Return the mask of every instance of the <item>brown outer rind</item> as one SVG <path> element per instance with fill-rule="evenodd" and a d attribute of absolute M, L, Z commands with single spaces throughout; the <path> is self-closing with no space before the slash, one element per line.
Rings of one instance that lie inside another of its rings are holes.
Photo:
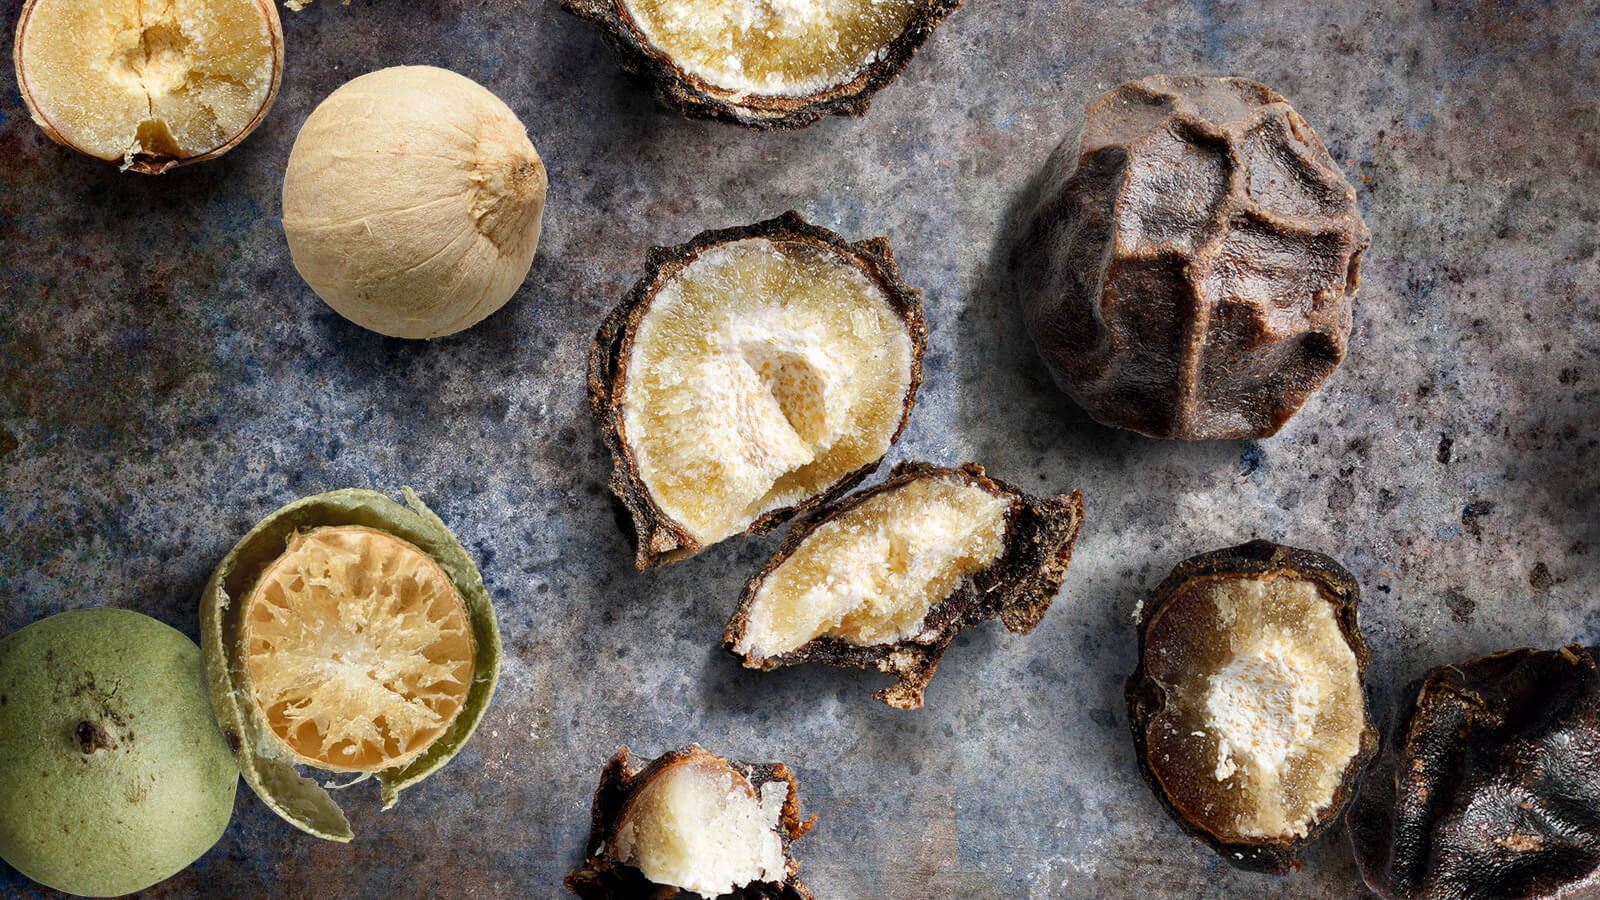
<path fill-rule="evenodd" d="M 793 210 L 775 218 L 745 226 L 703 232 L 681 245 L 651 248 L 647 255 L 645 274 L 604 320 L 591 346 L 588 371 L 588 400 L 615 463 L 608 484 L 633 525 L 636 570 L 670 564 L 706 549 L 656 505 L 641 477 L 625 435 L 621 408 L 628 352 L 643 317 L 656 293 L 704 250 L 715 245 L 751 238 L 817 243 L 853 265 L 883 290 L 894 312 L 906 326 L 912 345 L 911 373 L 900 420 L 889 441 L 891 447 L 904 430 L 921 380 L 921 365 L 926 338 L 920 291 L 901 282 L 887 237 L 876 237 L 851 244 L 835 232 L 807 223 Z M 798 504 L 768 512 L 752 522 L 742 534 L 761 534 L 848 491 L 878 467 L 881 457 L 848 474 L 817 495 Z"/>
<path fill-rule="evenodd" d="M 1298 867 L 1300 853 L 1339 819 L 1359 787 L 1360 780 L 1377 749 L 1378 733 L 1370 718 L 1370 705 L 1365 695 L 1365 675 L 1371 655 L 1358 624 L 1359 587 L 1349 572 L 1327 555 L 1255 539 L 1244 544 L 1197 555 L 1181 562 L 1153 591 L 1144 604 L 1139 622 L 1139 664 L 1124 687 L 1135 751 L 1142 776 L 1173 820 L 1191 837 L 1210 846 L 1230 864 L 1244 870 L 1280 874 Z M 1315 818 L 1304 837 L 1227 840 L 1194 823 L 1167 791 L 1148 760 L 1146 736 L 1149 720 L 1165 706 L 1161 687 L 1144 676 L 1147 632 L 1166 604 L 1192 579 L 1216 576 L 1266 576 L 1284 572 L 1316 583 L 1333 604 L 1336 623 L 1356 658 L 1358 679 L 1363 687 L 1363 729 L 1358 750 L 1347 765 L 1329 805 Z"/>
<path fill-rule="evenodd" d="M 788 653 L 772 657 L 741 656 L 745 667 L 766 670 L 808 662 L 880 671 L 895 676 L 896 684 L 875 693 L 873 697 L 897 709 L 914 709 L 922 706 L 923 694 L 948 646 L 960 632 L 997 616 L 1013 633 L 1026 634 L 1038 624 L 1052 603 L 1065 576 L 1083 517 L 1082 492 L 1039 498 L 986 475 L 982 466 L 970 462 L 954 469 L 923 462 L 904 462 L 897 464 L 885 482 L 817 511 L 811 519 L 792 530 L 763 568 L 748 581 L 736 611 L 724 630 L 724 645 L 731 652 L 746 628 L 749 610 L 763 581 L 821 525 L 878 495 L 922 478 L 956 478 L 1012 500 L 1001 558 L 984 570 L 962 580 L 957 589 L 931 607 L 924 620 L 924 636 L 876 646 L 860 646 L 829 637 L 817 638 Z"/>
<path fill-rule="evenodd" d="M 963 0 L 922 0 L 908 25 L 880 51 L 878 58 L 849 81 L 803 97 L 741 95 L 736 92 L 714 86 L 678 68 L 636 28 L 618 0 L 561 0 L 561 6 L 568 12 L 597 26 L 607 42 L 619 56 L 624 69 L 650 83 L 658 100 L 688 117 L 728 122 L 759 130 L 802 129 L 826 115 L 864 115 L 874 94 L 896 78 L 935 29 L 962 4 Z"/>
<path fill-rule="evenodd" d="M 274 67 L 268 95 L 252 119 L 239 133 L 223 144 L 193 157 L 179 158 L 157 154 L 137 153 L 122 169 L 142 174 L 161 174 L 173 168 L 218 157 L 230 150 L 251 134 L 264 119 L 274 104 L 280 88 L 284 65 L 284 42 L 280 18 L 273 0 L 254 0 L 269 22 L 268 33 L 272 43 Z M 20 14 L 13 44 L 14 67 L 19 90 L 32 119 L 51 140 L 91 158 L 100 159 L 79 149 L 64 138 L 33 100 L 22 62 L 22 46 L 29 19 L 39 0 L 27 0 Z"/>
<path fill-rule="evenodd" d="M 603 769 L 592 806 L 591 827 L 584 864 L 564 878 L 564 885 L 573 893 L 587 900 L 632 900 L 636 898 L 667 900 L 681 894 L 676 888 L 651 883 L 635 868 L 610 857 L 607 850 L 625 804 L 644 784 L 670 766 L 705 758 L 731 765 L 745 777 L 759 795 L 762 785 L 776 781 L 788 785 L 779 823 L 779 834 L 785 853 L 787 876 L 782 883 L 755 883 L 726 896 L 743 900 L 812 900 L 812 895 L 797 876 L 798 864 L 789 854 L 791 844 L 805 834 L 815 823 L 815 814 L 802 823 L 799 813 L 796 779 L 783 763 L 759 764 L 723 760 L 694 743 L 683 748 L 666 752 L 642 767 L 635 766 L 626 746 L 621 747 Z"/>

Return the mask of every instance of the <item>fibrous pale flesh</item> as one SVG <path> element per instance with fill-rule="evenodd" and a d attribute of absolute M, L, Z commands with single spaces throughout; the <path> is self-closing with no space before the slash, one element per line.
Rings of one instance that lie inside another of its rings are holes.
<path fill-rule="evenodd" d="M 590 360 L 590 400 L 617 462 L 611 486 L 633 517 L 640 567 L 673 561 L 740 532 L 765 530 L 859 481 L 881 458 L 904 426 L 919 378 L 924 335 L 919 294 L 898 281 L 887 243 L 881 239 L 852 244 L 791 214 L 745 228 L 703 234 L 684 246 L 651 252 L 650 270 L 601 328 Z"/>
<path fill-rule="evenodd" d="M 1260 541 L 1187 559 L 1152 593 L 1140 620 L 1140 665 L 1126 686 L 1131 722 L 1141 769 L 1174 820 L 1237 867 L 1280 872 L 1292 866 L 1301 849 L 1337 819 L 1377 741 L 1368 717 L 1362 679 L 1368 652 L 1356 624 L 1357 587 L 1346 572 L 1325 556 Z"/>
<path fill-rule="evenodd" d="M 500 308 L 517 292 L 530 271 L 540 236 L 548 181 L 545 167 L 516 114 L 487 89 L 454 72 L 430 66 L 403 66 L 378 70 L 351 80 L 324 99 L 303 125 L 291 153 L 283 184 L 283 227 L 297 271 L 332 309 L 356 324 L 388 336 L 419 339 L 445 336 L 473 326 Z"/>
<path fill-rule="evenodd" d="M 694 117 L 716 118 L 758 128 L 802 127 L 827 114 L 861 115 L 867 108 L 871 95 L 897 75 L 932 31 L 960 5 L 960 0 L 614 0 L 563 0 L 564 8 L 599 25 L 628 68 L 649 77 L 663 101 Z"/>
<path fill-rule="evenodd" d="M 38 621 L 0 640 L 0 857 L 31 879 L 59 890 L 86 896 L 117 896 L 145 889 L 190 865 L 218 841 L 232 816 L 238 773 L 209 704 L 199 649 L 183 634 L 146 616 L 127 610 L 101 608 L 66 612 Z"/>
<path fill-rule="evenodd" d="M 202 598 L 202 637 L 214 706 L 247 782 L 266 803 L 290 822 L 316 836 L 349 841 L 350 824 L 324 788 L 294 768 L 374 774 L 382 787 L 385 809 L 395 804 L 400 792 L 446 764 L 469 738 L 487 706 L 497 677 L 500 643 L 493 610 L 476 567 L 444 525 L 408 490 L 406 507 L 368 490 L 341 490 L 306 498 L 274 512 L 243 537 L 217 568 Z"/>
<path fill-rule="evenodd" d="M 89 156 L 121 163 L 124 169 L 150 174 L 222 154 L 242 140 L 262 121 L 276 96 L 283 68 L 283 39 L 277 11 L 271 0 L 29 0 L 21 13 L 14 48 L 18 85 L 33 117 L 52 139 Z"/>
<path fill-rule="evenodd" d="M 876 696 L 898 708 L 916 708 L 947 646 L 961 630 L 998 616 L 1012 630 L 1025 634 L 1044 616 L 1063 580 L 1083 512 L 1079 494 L 1036 498 L 987 477 L 980 466 L 946 468 L 920 463 L 902 463 L 883 484 L 819 510 L 814 519 L 792 533 L 765 568 L 748 583 L 739 607 L 725 630 L 724 642 L 748 667 L 766 669 L 808 661 L 874 669 L 895 675 L 898 683 Z"/>
<path fill-rule="evenodd" d="M 1036 345 L 1058 384 L 1097 421 L 1155 437 L 1182 439 L 1244 439 L 1273 435 L 1327 379 L 1345 356 L 1361 256 L 1371 240 L 1352 190 L 1312 127 L 1276 92 L 1246 79 L 1156 76 L 1122 85 L 1090 104 L 1082 134 L 1061 144 L 1045 173 L 1036 210 L 1015 251 L 1014 268 L 1022 309 Z"/>
<path fill-rule="evenodd" d="M 641 768 L 631 764 L 627 748 L 622 748 L 606 767 L 595 797 L 588 860 L 565 880 L 570 890 L 585 898 L 655 896 L 674 888 L 708 898 L 724 896 L 802 900 L 811 896 L 795 875 L 798 867 L 788 854 L 789 845 L 812 825 L 799 820 L 795 779 L 782 764 L 755 765 L 730 762 L 694 745 L 662 755 Z"/>

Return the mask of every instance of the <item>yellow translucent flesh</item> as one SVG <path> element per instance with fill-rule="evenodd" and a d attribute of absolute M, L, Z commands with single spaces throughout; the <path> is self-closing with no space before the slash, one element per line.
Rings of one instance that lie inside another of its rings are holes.
<path fill-rule="evenodd" d="M 272 734 L 297 761 L 329 770 L 371 772 L 397 765 L 421 753 L 446 731 L 465 702 L 472 680 L 475 647 L 464 603 L 443 569 L 421 549 L 385 532 L 359 526 L 334 526 L 295 534 L 283 554 L 268 566 L 243 601 L 245 658 L 250 698 Z"/>
<path fill-rule="evenodd" d="M 20 61 L 28 93 L 48 125 L 75 149 L 105 160 L 127 160 L 140 153 L 182 160 L 201 155 L 226 144 L 248 129 L 270 97 L 277 58 L 270 15 L 256 0 L 39 0 L 26 22 Z"/>
<path fill-rule="evenodd" d="M 623 7 L 645 38 L 682 70 L 713 86 L 738 94 L 802 97 L 847 83 L 877 58 L 884 47 L 905 30 L 919 4 L 916 0 L 623 0 Z"/>
<path fill-rule="evenodd" d="M 912 345 L 906 325 L 895 313 L 882 289 L 836 253 L 809 242 L 747 239 L 707 249 L 659 291 L 639 325 L 626 362 L 622 407 L 625 433 L 645 485 L 658 507 L 703 545 L 743 531 L 761 514 L 815 497 L 845 475 L 882 457 L 899 425 L 911 377 Z"/>
<path fill-rule="evenodd" d="M 762 658 L 791 651 L 822 635 L 864 646 L 883 645 L 917 636 L 930 609 L 956 589 L 962 579 L 990 566 L 1004 551 L 1010 499 L 959 479 L 926 477 L 878 495 L 819 526 L 766 578 L 751 602 L 745 630 L 734 649 Z"/>
<path fill-rule="evenodd" d="M 1340 630 L 1332 607 L 1315 583 L 1286 575 L 1265 580 L 1219 577 L 1195 580 L 1166 608 L 1152 635 L 1146 663 L 1153 678 L 1168 686 L 1167 705 L 1148 733 L 1150 756 L 1163 769 L 1162 781 L 1181 806 L 1208 828 L 1224 836 L 1271 839 L 1305 836 L 1316 817 L 1330 805 L 1346 768 L 1359 749 L 1366 714 L 1356 658 Z"/>
<path fill-rule="evenodd" d="M 636 868 L 652 883 L 677 887 L 707 897 L 717 897 L 758 881 L 781 881 L 786 875 L 785 855 L 777 828 L 787 790 L 781 783 L 765 784 L 759 797 L 747 779 L 718 758 L 703 758 L 672 765 L 651 778 L 629 801 L 619 819 L 612 850 L 617 858 Z"/>

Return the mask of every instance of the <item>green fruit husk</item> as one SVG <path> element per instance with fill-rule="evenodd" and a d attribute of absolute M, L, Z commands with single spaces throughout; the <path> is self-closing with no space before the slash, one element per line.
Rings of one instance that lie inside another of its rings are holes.
<path fill-rule="evenodd" d="M 465 703 L 447 731 L 423 753 L 404 764 L 378 772 L 384 810 L 395 806 L 402 790 L 416 784 L 446 764 L 469 739 L 486 710 L 496 684 L 502 647 L 492 603 L 475 564 L 447 527 L 409 488 L 404 488 L 405 507 L 377 491 L 346 489 L 314 495 L 288 504 L 266 517 L 237 542 L 213 573 L 201 596 L 201 641 L 215 714 L 234 751 L 241 773 L 258 796 L 284 819 L 316 837 L 347 843 L 354 835 L 346 815 L 321 783 L 302 775 L 278 744 L 246 693 L 239 610 L 231 601 L 245 596 L 266 566 L 283 553 L 290 536 L 299 531 L 323 526 L 360 525 L 385 531 L 410 542 L 430 555 L 446 572 L 464 601 L 476 643 L 473 681 Z"/>

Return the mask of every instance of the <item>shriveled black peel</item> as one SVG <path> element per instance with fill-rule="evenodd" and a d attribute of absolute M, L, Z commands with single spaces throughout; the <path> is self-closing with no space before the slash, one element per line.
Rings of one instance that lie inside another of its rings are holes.
<path fill-rule="evenodd" d="M 910 380 L 898 426 L 889 440 L 891 446 L 905 429 L 921 379 L 921 364 L 926 338 L 920 291 L 901 282 L 888 239 L 877 237 L 851 243 L 833 231 L 810 224 L 792 210 L 777 217 L 745 226 L 705 231 L 682 245 L 652 248 L 647 254 L 645 274 L 604 320 L 592 344 L 588 367 L 588 400 L 615 463 L 608 484 L 631 524 L 635 543 L 635 568 L 641 571 L 679 561 L 706 549 L 657 506 L 643 481 L 623 431 L 621 406 L 628 350 L 646 312 L 657 293 L 702 252 L 717 245 L 753 238 L 781 241 L 809 241 L 831 248 L 882 289 L 895 314 L 905 323 L 912 345 Z M 751 523 L 743 534 L 765 534 L 789 520 L 849 491 L 877 468 L 882 457 L 842 477 L 826 490 L 801 503 L 768 512 Z"/>
<path fill-rule="evenodd" d="M 732 123 L 758 130 L 788 130 L 806 127 L 826 115 L 861 116 L 867 111 L 873 95 L 896 78 L 935 29 L 962 4 L 963 0 L 925 0 L 900 34 L 851 80 L 801 97 L 749 95 L 712 85 L 680 68 L 642 34 L 616 0 L 561 0 L 562 9 L 597 26 L 625 69 L 649 85 L 660 102 L 691 119 L 706 119 Z"/>
<path fill-rule="evenodd" d="M 1211 831 L 1194 821 L 1178 799 L 1172 796 L 1153 766 L 1147 744 L 1150 722 L 1166 707 L 1165 689 L 1146 674 L 1147 639 L 1150 627 L 1165 605 L 1192 580 L 1212 576 L 1266 577 L 1283 571 L 1316 583 L 1333 603 L 1337 628 L 1355 656 L 1358 676 L 1363 684 L 1371 653 L 1358 625 L 1359 587 L 1348 571 L 1326 555 L 1255 539 L 1244 544 L 1201 554 L 1182 561 L 1153 591 L 1143 606 L 1139 621 L 1139 665 L 1126 683 L 1125 693 L 1136 757 L 1142 776 L 1171 818 L 1191 837 L 1211 847 L 1231 865 L 1244 870 L 1279 874 L 1299 868 L 1299 856 L 1338 820 L 1360 786 L 1361 779 L 1377 748 L 1378 734 L 1367 713 L 1358 751 L 1348 762 L 1330 801 L 1317 816 L 1303 837 L 1263 838 L 1232 840 Z"/>
<path fill-rule="evenodd" d="M 813 900 L 810 892 L 797 876 L 798 865 L 789 854 L 789 847 L 815 824 L 816 815 L 800 820 L 796 779 L 783 763 L 762 764 L 728 761 L 715 756 L 694 743 L 668 752 L 641 766 L 631 757 L 627 747 L 621 747 L 603 769 L 592 807 L 591 830 L 584 864 L 563 879 L 567 889 L 586 900 L 633 900 L 637 898 L 664 900 L 680 896 L 678 888 L 653 884 L 637 869 L 612 857 L 609 852 L 621 813 L 628 800 L 651 779 L 669 767 L 702 758 L 714 759 L 732 766 L 749 781 L 759 796 L 762 786 L 774 782 L 786 784 L 787 792 L 779 821 L 779 832 L 787 862 L 787 876 L 784 881 L 754 883 L 726 896 L 741 900 Z"/>
<path fill-rule="evenodd" d="M 738 608 L 724 631 L 724 646 L 732 652 L 746 629 L 750 608 L 762 583 L 822 524 L 881 494 L 924 478 L 958 478 L 1015 501 L 1007 516 L 1005 547 L 999 559 L 983 571 L 962 580 L 955 591 L 929 608 L 923 632 L 934 636 L 926 640 L 911 639 L 865 647 L 830 637 L 817 637 L 793 651 L 770 657 L 741 656 L 745 667 L 767 670 L 808 662 L 881 671 L 894 676 L 897 683 L 873 695 L 895 709 L 914 709 L 922 706 L 923 694 L 948 646 L 960 632 L 996 617 L 1012 632 L 1026 635 L 1043 618 L 1064 579 L 1083 516 L 1082 494 L 1036 497 L 986 475 L 982 466 L 970 463 L 952 469 L 923 462 L 903 462 L 895 466 L 887 481 L 817 510 L 807 522 L 793 529 L 763 569 L 748 581 Z"/>

